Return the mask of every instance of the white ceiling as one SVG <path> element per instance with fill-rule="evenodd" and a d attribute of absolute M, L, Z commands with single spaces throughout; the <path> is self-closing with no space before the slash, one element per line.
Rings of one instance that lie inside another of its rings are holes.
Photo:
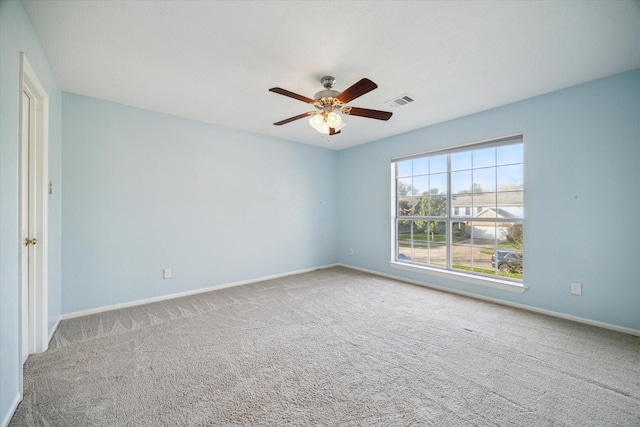
<path fill-rule="evenodd" d="M 628 70 L 640 68 L 640 1 L 195 1 L 23 1 L 62 90 L 288 140 L 337 149 L 343 149 Z M 267 91 L 275 85 L 310 98 L 322 89 L 319 79 L 326 74 L 337 78 L 335 89 L 341 91 L 365 76 L 380 86 L 348 105 L 394 112 L 389 122 L 346 116 L 347 128 L 328 140 L 312 129 L 304 118 L 277 128 L 271 123 L 311 110 L 308 104 Z M 407 92 L 417 101 L 401 109 L 392 109 L 384 103 Z"/>

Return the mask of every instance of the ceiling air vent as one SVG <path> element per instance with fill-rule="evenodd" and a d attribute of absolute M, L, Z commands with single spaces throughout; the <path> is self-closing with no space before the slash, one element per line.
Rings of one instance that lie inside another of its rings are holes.
<path fill-rule="evenodd" d="M 392 100 L 387 102 L 386 104 L 393 108 L 397 108 L 405 106 L 415 101 L 415 99 L 410 96 L 411 95 L 405 94 Z"/>

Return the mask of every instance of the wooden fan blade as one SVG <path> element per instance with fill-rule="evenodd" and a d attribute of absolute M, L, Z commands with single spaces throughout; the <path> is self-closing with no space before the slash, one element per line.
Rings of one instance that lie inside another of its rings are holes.
<path fill-rule="evenodd" d="M 351 107 L 350 112 L 347 114 L 353 116 L 358 116 L 380 120 L 386 121 L 390 119 L 393 113 L 378 110 L 364 109 L 366 108 Z"/>
<path fill-rule="evenodd" d="M 355 99 L 377 88 L 377 84 L 366 78 L 364 78 L 359 81 L 336 96 L 337 99 L 346 104 Z"/>
<path fill-rule="evenodd" d="M 278 87 L 273 87 L 275 88 L 270 88 L 269 91 L 286 96 L 302 101 L 308 103 L 313 104 L 315 101 L 312 99 L 292 92 Z"/>
<path fill-rule="evenodd" d="M 329 135 L 336 135 L 340 133 L 342 132 L 339 129 L 336 133 L 335 128 L 329 128 Z"/>
<path fill-rule="evenodd" d="M 274 125 L 279 126 L 283 125 L 302 118 L 307 117 L 310 115 L 314 114 L 314 112 L 307 112 L 302 114 L 274 123 Z"/>

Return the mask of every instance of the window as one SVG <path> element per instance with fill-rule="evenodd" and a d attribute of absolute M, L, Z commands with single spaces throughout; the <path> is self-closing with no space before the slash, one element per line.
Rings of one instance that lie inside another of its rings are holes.
<path fill-rule="evenodd" d="M 471 274 L 481 277 L 521 282 L 524 276 L 522 251 L 523 245 L 523 150 L 522 135 L 452 149 L 400 158 L 392 160 L 395 192 L 393 221 L 394 261 L 405 264 Z"/>

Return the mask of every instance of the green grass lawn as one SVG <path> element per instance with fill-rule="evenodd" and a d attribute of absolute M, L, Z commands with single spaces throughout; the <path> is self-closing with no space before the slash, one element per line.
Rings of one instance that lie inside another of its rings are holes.
<path fill-rule="evenodd" d="M 473 269 L 469 266 L 463 265 L 452 265 L 453 269 L 461 270 L 466 271 L 471 271 L 483 274 L 494 275 L 494 270 L 490 269 L 475 267 Z M 523 273 L 514 273 L 497 271 L 497 275 L 499 276 L 517 279 L 522 280 L 523 278 Z"/>
<path fill-rule="evenodd" d="M 442 243 L 446 242 L 446 235 L 438 235 L 438 234 L 431 236 L 426 233 L 414 233 L 413 235 L 414 241 L 425 241 L 423 242 L 429 241 L 433 242 Z M 402 239 L 411 240 L 411 234 L 409 233 L 402 233 L 398 235 L 398 239 Z"/>

